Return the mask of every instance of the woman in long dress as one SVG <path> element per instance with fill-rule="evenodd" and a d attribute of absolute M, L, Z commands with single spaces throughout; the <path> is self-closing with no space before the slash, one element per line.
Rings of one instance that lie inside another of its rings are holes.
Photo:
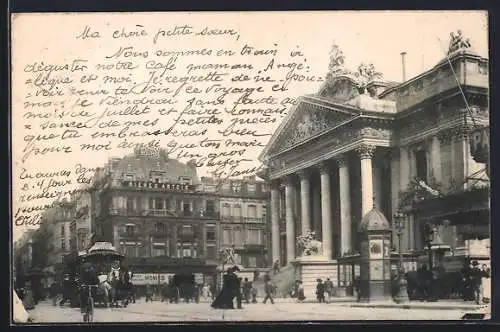
<path fill-rule="evenodd" d="M 222 288 L 220 292 L 216 297 L 211 306 L 216 309 L 234 309 L 234 304 L 233 300 L 234 296 L 234 291 L 233 287 L 234 279 L 236 276 L 233 269 L 231 267 L 223 277 L 223 284 Z"/>

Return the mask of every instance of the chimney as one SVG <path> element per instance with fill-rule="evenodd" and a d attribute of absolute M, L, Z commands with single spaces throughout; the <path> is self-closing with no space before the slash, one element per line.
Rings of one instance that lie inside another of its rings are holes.
<path fill-rule="evenodd" d="M 406 80 L 406 52 L 401 52 L 402 64 L 402 82 L 405 82 Z"/>

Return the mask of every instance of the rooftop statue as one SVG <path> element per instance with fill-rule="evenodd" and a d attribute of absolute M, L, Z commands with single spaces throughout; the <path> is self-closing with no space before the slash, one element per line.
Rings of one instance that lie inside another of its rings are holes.
<path fill-rule="evenodd" d="M 461 30 L 457 30 L 457 35 L 453 32 L 450 33 L 450 40 L 448 52 L 448 55 L 458 51 L 459 50 L 469 49 L 471 48 L 471 44 L 469 39 L 464 37 Z"/>
<path fill-rule="evenodd" d="M 330 52 L 330 60 L 326 77 L 326 81 L 327 83 L 336 77 L 343 76 L 347 76 L 355 82 L 361 93 L 364 92 L 368 83 L 374 80 L 381 80 L 383 75 L 380 72 L 376 71 L 375 66 L 371 63 L 362 63 L 354 70 L 347 69 L 344 64 L 345 56 L 339 46 L 334 43 Z"/>

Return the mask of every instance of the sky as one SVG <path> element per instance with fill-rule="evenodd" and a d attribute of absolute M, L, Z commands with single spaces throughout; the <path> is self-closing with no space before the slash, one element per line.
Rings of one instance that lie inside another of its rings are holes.
<path fill-rule="evenodd" d="M 61 168 L 72 168 L 77 163 L 81 163 L 86 167 L 102 167 L 109 157 L 123 156 L 127 151 L 121 150 L 94 153 L 90 155 L 85 153 L 75 154 L 66 157 L 50 155 L 33 159 L 23 164 L 21 158 L 25 135 L 29 133 L 23 128 L 22 109 L 23 97 L 26 93 L 24 66 L 29 63 L 44 61 L 48 63 L 71 59 L 79 56 L 98 59 L 116 49 L 114 42 L 75 41 L 74 37 L 87 25 L 97 29 L 141 24 L 151 30 L 182 24 L 205 25 L 231 27 L 237 29 L 247 44 L 268 47 L 276 46 L 281 52 L 299 47 L 305 53 L 311 74 L 324 76 L 328 66 L 329 52 L 333 43 L 337 44 L 344 53 L 346 67 L 353 69 L 362 62 L 373 63 L 388 81 L 401 81 L 402 73 L 400 52 L 406 52 L 406 74 L 407 80 L 431 68 L 444 58 L 448 45 L 450 33 L 461 29 L 465 37 L 470 39 L 473 49 L 479 54 L 486 57 L 488 53 L 487 13 L 478 11 L 366 11 L 339 11 L 315 12 L 171 13 L 103 13 L 59 14 L 22 14 L 12 21 L 13 45 L 12 61 L 13 67 L 13 94 L 12 101 L 13 129 L 16 133 L 13 139 L 13 198 L 15 210 L 22 183 L 16 180 L 22 168 L 45 172 Z M 173 48 L 183 46 L 225 46 L 232 47 L 234 41 L 206 40 L 189 43 L 178 38 L 172 38 L 163 46 Z M 313 82 L 292 85 L 286 95 L 293 98 L 318 91 L 320 84 Z M 260 149 L 247 150 L 247 155 L 256 165 Z M 279 122 L 269 125 L 268 131 L 272 134 L 278 126 Z M 33 33 L 33 25 L 43 29 L 43 33 Z M 206 175 L 210 171 L 200 167 L 199 175 Z M 256 64 L 265 65 L 265 60 L 255 60 Z M 142 46 L 131 40 L 129 45 Z M 19 237 L 20 231 L 15 231 L 14 238 Z"/>

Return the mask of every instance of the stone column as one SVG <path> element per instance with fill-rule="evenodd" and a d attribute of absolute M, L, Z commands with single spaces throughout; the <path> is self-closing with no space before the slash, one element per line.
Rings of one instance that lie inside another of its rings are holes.
<path fill-rule="evenodd" d="M 391 169 L 390 171 L 391 175 L 391 211 L 392 213 L 390 217 L 391 219 L 391 223 L 393 246 L 399 249 L 399 243 L 397 234 L 395 228 L 395 224 L 394 215 L 399 209 L 399 193 L 401 189 L 400 186 L 400 152 L 399 148 L 395 148 L 390 151 L 391 161 L 390 165 Z"/>
<path fill-rule="evenodd" d="M 342 255 L 352 250 L 351 219 L 350 192 L 349 179 L 348 162 L 347 155 L 340 155 L 336 160 L 338 164 L 339 170 L 339 183 L 340 205 L 341 248 L 341 255 Z"/>
<path fill-rule="evenodd" d="M 332 259 L 332 223 L 330 181 L 330 169 L 326 163 L 321 163 L 319 167 L 321 179 L 321 198 L 322 220 L 322 237 L 323 255 L 327 257 L 328 259 Z"/>
<path fill-rule="evenodd" d="M 441 172 L 441 160 L 440 145 L 440 141 L 438 137 L 437 136 L 433 136 L 429 143 L 430 149 L 430 165 L 431 165 L 430 169 L 431 173 L 435 180 L 439 183 L 442 181 Z"/>
<path fill-rule="evenodd" d="M 311 213 L 310 198 L 311 192 L 310 187 L 309 172 L 306 170 L 301 170 L 298 174 L 300 179 L 301 195 L 301 223 L 302 229 L 301 227 L 302 234 L 305 234 L 308 230 L 312 230 L 311 219 Z"/>
<path fill-rule="evenodd" d="M 373 199 L 373 179 L 372 162 L 372 158 L 375 152 L 376 147 L 371 145 L 362 145 L 356 148 L 356 150 L 360 156 L 361 170 L 361 182 L 362 206 L 361 213 L 363 218 L 373 207 L 374 202 Z"/>
<path fill-rule="evenodd" d="M 286 235 L 286 241 L 287 249 L 286 247 L 287 257 L 287 263 L 290 263 L 295 257 L 295 245 L 296 243 L 294 227 L 294 216 L 293 211 L 294 191 L 293 180 L 289 175 L 285 179 L 285 201 Z"/>
<path fill-rule="evenodd" d="M 279 218 L 279 190 L 278 183 L 274 182 L 275 183 L 271 183 L 271 219 L 272 253 L 272 259 L 273 259 L 272 263 L 280 259 L 280 241 Z"/>

